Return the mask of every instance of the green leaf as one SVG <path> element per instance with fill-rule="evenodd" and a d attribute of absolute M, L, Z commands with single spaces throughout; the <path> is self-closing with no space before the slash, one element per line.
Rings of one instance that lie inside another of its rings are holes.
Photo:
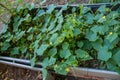
<path fill-rule="evenodd" d="M 75 37 L 79 35 L 81 32 L 79 28 L 75 28 L 74 31 L 74 35 Z"/>
<path fill-rule="evenodd" d="M 46 49 L 47 49 L 49 45 L 47 44 L 42 44 L 38 50 L 37 51 L 38 56 L 39 55 L 43 55 L 44 51 L 46 51 Z"/>
<path fill-rule="evenodd" d="M 36 56 L 35 54 L 34 56 L 30 61 L 32 67 L 34 67 L 35 66 Z"/>
<path fill-rule="evenodd" d="M 117 43 L 118 45 L 119 40 L 117 39 L 116 39 L 111 43 L 108 39 L 104 39 L 104 45 L 108 47 L 109 49 L 113 49 L 114 48 Z"/>
<path fill-rule="evenodd" d="M 105 14 L 106 12 L 106 5 L 103 5 L 99 7 L 98 10 L 100 12 Z"/>
<path fill-rule="evenodd" d="M 62 49 L 68 49 L 69 47 L 69 43 L 68 42 L 64 42 L 62 45 Z"/>
<path fill-rule="evenodd" d="M 35 4 L 33 3 L 31 3 L 29 7 L 29 10 L 31 10 L 35 8 Z"/>
<path fill-rule="evenodd" d="M 69 58 L 64 62 L 67 64 L 74 67 L 78 65 L 78 60 L 77 62 L 76 56 L 70 56 L 70 58 Z"/>
<path fill-rule="evenodd" d="M 63 23 L 63 15 L 61 15 L 58 17 L 58 21 L 60 25 L 61 24 Z"/>
<path fill-rule="evenodd" d="M 43 80 L 45 80 L 47 76 L 47 71 L 44 67 L 42 70 L 42 74 Z"/>
<path fill-rule="evenodd" d="M 51 42 L 55 42 L 58 36 L 58 33 L 55 33 L 51 36 L 50 41 Z"/>
<path fill-rule="evenodd" d="M 10 53 L 13 55 L 19 54 L 19 47 L 16 47 L 12 49 Z"/>
<path fill-rule="evenodd" d="M 86 23 L 88 24 L 92 24 L 93 23 L 94 15 L 90 13 L 86 14 L 86 19 L 87 17 L 86 21 L 87 19 Z"/>
<path fill-rule="evenodd" d="M 112 42 L 116 39 L 118 38 L 118 34 L 116 33 L 111 34 L 113 35 L 108 34 L 110 35 L 107 35 L 106 39 L 110 41 L 111 42 Z"/>
<path fill-rule="evenodd" d="M 92 43 L 93 48 L 98 51 L 99 51 L 102 46 L 102 42 L 103 43 L 101 38 Z"/>
<path fill-rule="evenodd" d="M 67 73 L 65 69 L 67 68 L 67 65 L 62 63 L 62 64 L 57 65 L 56 63 L 57 66 L 54 66 L 54 70 L 57 71 L 55 72 L 63 75 L 67 75 Z"/>
<path fill-rule="evenodd" d="M 76 53 L 78 58 L 91 59 L 91 58 L 87 52 L 83 50 L 79 49 L 75 50 L 75 52 Z"/>
<path fill-rule="evenodd" d="M 84 14 L 91 10 L 89 7 L 84 7 L 80 10 L 82 10 L 82 14 Z"/>
<path fill-rule="evenodd" d="M 5 42 L 4 42 L 1 48 L 1 50 L 6 51 L 11 45 L 9 43 Z"/>
<path fill-rule="evenodd" d="M 108 19 L 112 20 L 116 19 L 119 15 L 120 14 L 116 11 L 112 11 L 107 15 Z M 112 21 L 111 20 L 111 22 L 112 22 Z"/>
<path fill-rule="evenodd" d="M 49 58 L 47 57 L 48 58 L 44 58 L 42 65 L 43 68 L 46 68 L 49 64 Z"/>
<path fill-rule="evenodd" d="M 27 39 L 28 41 L 29 39 L 29 41 L 33 39 L 33 34 L 32 34 L 28 36 Z"/>
<path fill-rule="evenodd" d="M 120 49 L 117 53 L 116 52 L 114 56 L 113 54 L 113 58 L 114 60 L 118 65 L 120 68 Z"/>
<path fill-rule="evenodd" d="M 50 57 L 49 64 L 50 67 L 52 65 L 55 64 L 56 60 L 56 58 L 52 57 Z"/>
<path fill-rule="evenodd" d="M 103 14 L 99 14 L 99 13 L 95 15 L 94 19 L 98 22 L 98 20 L 102 18 L 103 16 Z"/>
<path fill-rule="evenodd" d="M 25 31 L 19 31 L 21 32 L 17 32 L 16 35 L 15 35 L 17 40 L 19 40 L 25 33 Z"/>
<path fill-rule="evenodd" d="M 33 28 L 34 27 L 30 27 L 27 31 L 28 33 L 32 32 Z"/>
<path fill-rule="evenodd" d="M 57 48 L 53 48 L 49 50 L 48 55 L 51 56 L 55 56 L 57 53 Z"/>
<path fill-rule="evenodd" d="M 106 62 L 107 66 L 107 68 L 114 71 L 116 67 L 115 61 L 114 63 L 113 60 L 110 60 Z"/>
<path fill-rule="evenodd" d="M 98 59 L 105 61 L 108 61 L 112 56 L 112 54 L 109 50 L 108 52 L 108 47 L 104 46 L 105 47 L 101 47 L 98 53 Z"/>
<path fill-rule="evenodd" d="M 110 25 L 108 26 L 111 26 L 119 24 L 119 21 L 115 20 L 111 20 L 111 22 L 110 20 L 108 24 Z"/>
<path fill-rule="evenodd" d="M 50 5 L 46 8 L 48 9 L 47 12 L 49 14 L 51 14 L 53 10 L 54 10 L 56 6 L 55 7 L 52 3 L 52 5 Z"/>
<path fill-rule="evenodd" d="M 45 23 L 43 27 L 42 26 L 42 31 L 43 33 L 47 31 L 48 31 L 47 26 L 49 26 L 49 23 L 52 17 L 53 16 L 46 15 L 45 18 Z"/>
<path fill-rule="evenodd" d="M 48 27 L 48 31 L 52 30 L 55 26 L 56 21 L 57 23 L 57 19 L 56 17 L 54 21 L 53 19 L 50 23 L 50 26 Z"/>
<path fill-rule="evenodd" d="M 78 47 L 81 48 L 83 47 L 84 43 L 82 41 L 78 41 L 77 44 Z"/>
<path fill-rule="evenodd" d="M 108 30 L 109 29 L 108 26 L 101 26 L 95 25 L 95 26 L 91 28 L 91 31 L 95 32 L 93 33 L 98 33 L 102 35 L 104 35 Z"/>
<path fill-rule="evenodd" d="M 13 35 L 11 35 L 7 40 L 6 38 L 6 42 L 10 42 L 13 38 Z"/>
<path fill-rule="evenodd" d="M 60 51 L 60 57 L 63 58 L 67 59 L 68 58 L 71 56 L 71 53 L 69 49 L 63 49 L 61 50 Z"/>
<path fill-rule="evenodd" d="M 40 9 L 37 14 L 33 19 L 34 20 L 38 19 L 39 17 L 45 14 L 45 11 Z"/>
<path fill-rule="evenodd" d="M 22 22 L 22 20 L 20 20 L 20 16 L 16 16 L 18 17 L 14 17 L 13 30 L 14 32 L 18 31 L 18 28 L 19 26 Z"/>
<path fill-rule="evenodd" d="M 98 38 L 97 34 L 91 31 L 87 31 L 85 38 L 86 38 L 90 41 L 96 41 Z"/>
<path fill-rule="evenodd" d="M 25 46 L 21 46 L 21 48 L 20 49 L 22 53 L 26 53 L 27 49 L 27 47 Z"/>

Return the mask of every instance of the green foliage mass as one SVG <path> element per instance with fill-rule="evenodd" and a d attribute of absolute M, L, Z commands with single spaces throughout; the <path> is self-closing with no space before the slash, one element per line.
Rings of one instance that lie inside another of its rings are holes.
<path fill-rule="evenodd" d="M 21 58 L 25 58 L 30 59 L 32 67 L 33 66 L 34 66 L 36 62 L 42 62 L 43 70 L 43 75 L 45 78 L 47 71 L 47 69 L 53 69 L 58 73 L 63 74 L 67 74 L 68 70 L 66 70 L 66 68 L 79 66 L 80 64 L 84 64 L 86 65 L 88 61 L 95 60 L 99 61 L 103 63 L 100 67 L 104 67 L 110 70 L 120 72 L 120 37 L 119 39 L 120 33 L 120 6 L 116 8 L 118 9 L 112 10 L 104 5 L 94 12 L 89 8 L 88 7 L 80 6 L 78 10 L 78 8 L 74 8 L 72 9 L 73 11 L 69 13 L 66 13 L 68 9 L 68 5 L 63 6 L 60 10 L 55 8 L 57 7 L 53 5 L 48 5 L 47 9 L 41 8 L 35 8 L 34 4 L 30 4 L 32 5 L 27 5 L 23 7 L 19 7 L 14 11 L 15 13 L 11 18 L 7 25 L 6 24 L 5 29 L 3 33 L 1 34 L 0 39 L 0 55 L 4 55 Z"/>

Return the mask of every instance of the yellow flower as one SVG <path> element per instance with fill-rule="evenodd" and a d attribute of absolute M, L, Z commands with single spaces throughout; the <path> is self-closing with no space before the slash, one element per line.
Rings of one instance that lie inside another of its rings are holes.
<path fill-rule="evenodd" d="M 65 69 L 67 73 L 68 72 L 70 71 L 70 68 L 67 68 Z"/>
<path fill-rule="evenodd" d="M 63 62 L 64 62 L 64 60 L 60 61 Z"/>
<path fill-rule="evenodd" d="M 85 22 L 82 24 L 86 26 L 86 22 Z"/>
<path fill-rule="evenodd" d="M 32 48 L 28 49 L 31 51 L 32 51 Z"/>
<path fill-rule="evenodd" d="M 51 41 L 50 43 L 51 47 L 53 44 Z"/>
<path fill-rule="evenodd" d="M 106 19 L 106 16 L 101 17 L 104 19 Z"/>
<path fill-rule="evenodd" d="M 117 47 L 116 43 L 114 46 L 115 47 Z"/>
<path fill-rule="evenodd" d="M 80 30 L 83 30 L 83 28 L 80 28 Z"/>
<path fill-rule="evenodd" d="M 109 32 L 110 35 L 114 34 L 112 33 L 114 32 Z"/>
<path fill-rule="evenodd" d="M 55 68 L 59 67 L 58 66 L 57 63 L 54 67 Z"/>
<path fill-rule="evenodd" d="M 4 44 L 0 43 L 0 47 L 1 46 Z"/>
<path fill-rule="evenodd" d="M 38 34 L 36 31 L 35 34 Z"/>

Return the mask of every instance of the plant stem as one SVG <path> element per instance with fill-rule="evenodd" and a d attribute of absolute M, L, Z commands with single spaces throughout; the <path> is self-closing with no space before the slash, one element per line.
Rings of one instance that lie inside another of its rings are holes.
<path fill-rule="evenodd" d="M 13 14 L 13 13 L 9 8 L 4 5 L 5 4 L 0 3 L 0 6 L 4 8 L 10 12 L 10 14 L 14 15 Z"/>

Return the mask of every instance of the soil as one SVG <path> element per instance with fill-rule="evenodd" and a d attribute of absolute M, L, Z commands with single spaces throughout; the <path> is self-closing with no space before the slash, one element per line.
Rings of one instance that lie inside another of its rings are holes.
<path fill-rule="evenodd" d="M 41 73 L 42 72 L 30 70 L 16 67 L 3 64 L 0 64 L 0 80 L 42 80 Z"/>

